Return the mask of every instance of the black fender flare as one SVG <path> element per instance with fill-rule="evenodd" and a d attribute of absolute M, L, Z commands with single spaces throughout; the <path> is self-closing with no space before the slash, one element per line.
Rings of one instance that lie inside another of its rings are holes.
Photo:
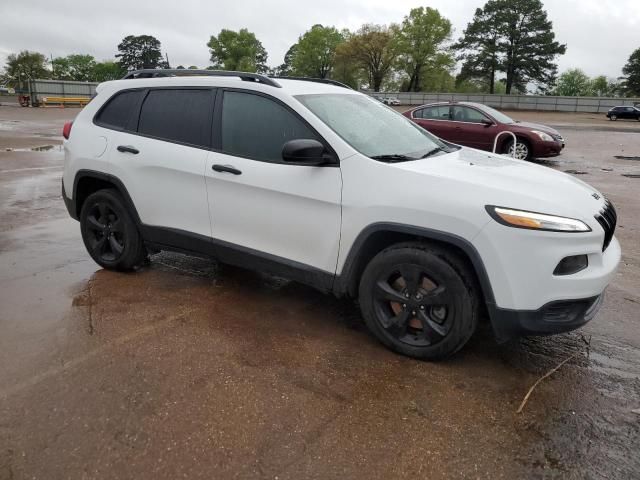
<path fill-rule="evenodd" d="M 335 279 L 333 287 L 334 293 L 339 296 L 351 293 L 354 277 L 358 272 L 358 260 L 367 242 L 373 235 L 387 232 L 391 234 L 403 234 L 426 240 L 432 240 L 457 247 L 467 256 L 475 272 L 482 291 L 483 297 L 493 324 L 494 313 L 496 305 L 494 294 L 488 274 L 481 256 L 473 244 L 467 240 L 455 234 L 427 228 L 390 222 L 373 223 L 366 227 L 359 233 L 350 249 L 341 272 Z"/>
<path fill-rule="evenodd" d="M 86 178 L 96 179 L 113 185 L 123 198 L 127 205 L 129 211 L 137 225 L 140 226 L 141 222 L 139 215 L 125 185 L 120 179 L 115 176 L 102 172 L 86 169 L 82 169 L 76 172 L 73 185 L 71 204 L 71 209 L 70 213 L 73 212 L 72 217 L 78 220 L 79 214 L 77 202 L 78 196 L 78 185 L 80 181 Z"/>

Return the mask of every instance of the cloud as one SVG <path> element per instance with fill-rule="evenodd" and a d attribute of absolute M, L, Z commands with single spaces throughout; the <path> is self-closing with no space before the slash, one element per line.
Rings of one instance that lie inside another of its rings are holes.
<path fill-rule="evenodd" d="M 170 1 L 166 0 L 148 1 L 114 0 L 91 4 L 77 0 L 57 0 L 53 9 L 50 0 L 26 0 L 4 7 L 0 20 L 0 65 L 5 62 L 7 54 L 25 49 L 40 51 L 45 55 L 62 56 L 74 53 L 88 53 L 100 60 L 112 59 L 122 38 L 129 34 L 151 34 L 159 39 L 172 64 L 208 66 L 209 54 L 206 44 L 212 34 L 216 34 L 223 28 L 247 28 L 255 33 L 269 53 L 269 64 L 273 66 L 280 64 L 287 49 L 306 30 L 316 23 L 354 29 L 365 23 L 399 23 L 410 9 L 424 3 L 405 0 L 324 0 L 320 2 L 308 2 L 297 0 L 245 0 L 200 2 L 196 0 Z M 637 33 L 640 26 L 640 0 L 546 0 L 545 5 L 559 40 L 568 45 L 568 53 L 559 60 L 561 70 L 576 67 L 584 69 L 590 75 L 618 76 L 632 51 L 640 46 Z M 431 0 L 429 4 L 451 20 L 457 37 L 470 21 L 476 8 L 484 4 L 484 0 Z"/>

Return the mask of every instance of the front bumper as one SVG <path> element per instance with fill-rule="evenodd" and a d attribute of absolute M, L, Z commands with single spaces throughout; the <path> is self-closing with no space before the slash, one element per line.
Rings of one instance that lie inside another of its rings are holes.
<path fill-rule="evenodd" d="M 517 337 L 533 335 L 551 335 L 570 331 L 579 328 L 594 318 L 597 314 L 604 300 L 604 292 L 603 294 L 591 298 L 550 302 L 539 309 L 527 311 L 523 310 L 511 310 L 494 307 L 491 312 L 492 323 L 497 342 L 504 342 Z"/>
<path fill-rule="evenodd" d="M 548 142 L 541 142 L 537 144 L 533 150 L 533 156 L 537 158 L 553 157 L 560 155 L 565 146 L 564 140 L 560 141 Z"/>

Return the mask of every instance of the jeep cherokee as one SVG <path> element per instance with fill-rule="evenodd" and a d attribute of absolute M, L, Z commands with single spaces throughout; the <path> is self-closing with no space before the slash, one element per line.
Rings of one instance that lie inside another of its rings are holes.
<path fill-rule="evenodd" d="M 80 232 L 89 254 L 102 268 L 131 271 L 144 262 L 150 252 L 168 250 L 211 256 L 219 261 L 287 277 L 336 295 L 357 298 L 367 326 L 382 343 L 401 354 L 428 359 L 444 358 L 460 349 L 473 334 L 481 315 L 486 311 L 499 341 L 526 334 L 549 334 L 576 329 L 595 316 L 622 254 L 614 233 L 617 217 L 613 205 L 592 187 L 568 175 L 545 167 L 447 143 L 372 98 L 331 81 L 277 78 L 240 72 L 190 71 L 157 71 L 135 71 L 121 80 L 100 84 L 95 98 L 63 129 L 65 158 L 62 193 L 69 214 L 80 222 Z"/>

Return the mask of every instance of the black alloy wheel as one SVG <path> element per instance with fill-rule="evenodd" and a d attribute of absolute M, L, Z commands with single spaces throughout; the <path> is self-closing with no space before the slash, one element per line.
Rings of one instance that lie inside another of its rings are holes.
<path fill-rule="evenodd" d="M 375 337 L 392 350 L 411 357 L 434 360 L 446 357 L 458 351 L 469 339 L 475 330 L 479 314 L 479 290 L 475 276 L 468 263 L 460 254 L 442 245 L 412 242 L 394 245 L 377 254 L 366 267 L 360 281 L 359 301 L 365 322 Z"/>
<path fill-rule="evenodd" d="M 440 342 L 450 332 L 452 320 L 455 310 L 455 306 L 446 285 L 436 283 L 430 278 L 421 265 L 407 263 L 399 265 L 384 273 L 379 277 L 375 285 L 374 295 L 376 313 L 380 320 L 382 326 L 395 340 L 414 346 L 429 346 Z"/>
<path fill-rule="evenodd" d="M 125 240 L 123 230 L 122 222 L 117 213 L 110 206 L 106 201 L 101 201 L 91 205 L 90 210 L 87 216 L 87 224 L 89 247 L 103 262 L 114 262 L 118 260 L 123 253 L 125 248 Z"/>
<path fill-rule="evenodd" d="M 104 189 L 91 194 L 84 202 L 80 214 L 80 223 L 83 240 L 87 250 L 96 263 L 107 269 L 118 270 L 131 270 L 141 265 L 147 257 L 147 252 L 136 224 L 133 220 L 122 197 L 116 190 Z"/>

